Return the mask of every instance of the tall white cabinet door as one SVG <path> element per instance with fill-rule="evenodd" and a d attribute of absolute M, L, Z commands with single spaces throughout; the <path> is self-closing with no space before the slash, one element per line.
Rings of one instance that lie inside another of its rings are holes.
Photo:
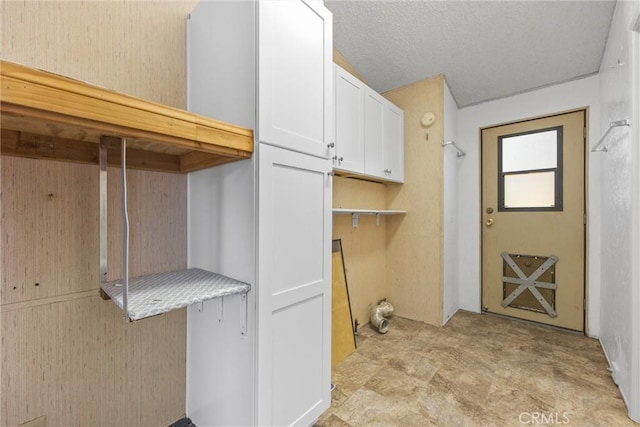
<path fill-rule="evenodd" d="M 385 178 L 397 182 L 404 182 L 404 112 L 389 101 L 385 106 L 384 117 L 384 169 Z"/>
<path fill-rule="evenodd" d="M 384 177 L 384 143 L 383 124 L 385 112 L 385 108 L 388 101 L 379 94 L 366 86 L 365 91 L 364 108 L 365 170 L 365 174 L 378 177 Z"/>
<path fill-rule="evenodd" d="M 342 170 L 362 174 L 364 173 L 364 137 L 363 133 L 364 103 L 365 84 L 338 65 L 334 65 L 335 75 L 335 110 L 336 148 L 334 160 L 334 168 Z"/>
<path fill-rule="evenodd" d="M 330 406 L 331 324 L 331 241 L 332 219 L 331 215 L 332 185 L 330 161 L 266 145 L 261 143 L 259 149 L 258 285 L 258 425 L 310 425 Z"/>
<path fill-rule="evenodd" d="M 259 0 L 258 5 L 259 38 L 258 49 L 258 138 L 261 142 L 328 159 L 332 152 L 328 145 L 334 141 L 333 120 L 332 15 L 324 6 L 322 1 L 303 1 Z"/>

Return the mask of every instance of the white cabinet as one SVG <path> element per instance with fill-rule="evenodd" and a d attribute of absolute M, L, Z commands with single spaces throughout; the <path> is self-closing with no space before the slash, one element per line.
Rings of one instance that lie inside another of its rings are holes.
<path fill-rule="evenodd" d="M 364 101 L 364 128 L 365 150 L 365 174 L 374 177 L 382 178 L 385 177 L 384 148 L 384 126 L 385 106 L 387 102 L 382 96 L 369 87 L 366 87 Z"/>
<path fill-rule="evenodd" d="M 404 120 L 403 111 L 385 98 L 340 67 L 335 64 L 335 91 L 336 139 L 334 161 L 334 169 L 339 173 L 345 173 L 349 175 L 357 175 L 374 180 L 403 183 L 404 179 Z"/>
<path fill-rule="evenodd" d="M 330 166 L 328 161 L 290 151 L 264 145 L 260 149 L 259 181 L 260 185 L 259 195 L 258 298 L 259 302 L 258 327 L 258 370 L 259 386 L 258 419 L 265 425 L 310 425 L 330 404 L 331 267 L 330 260 L 332 224 L 331 206 L 332 200 Z"/>
<path fill-rule="evenodd" d="M 404 118 L 403 111 L 385 98 L 370 88 L 365 87 L 364 108 L 364 131 L 365 175 L 381 179 L 386 181 L 402 183 L 404 179 Z"/>
<path fill-rule="evenodd" d="M 258 39 L 259 110 L 258 137 L 261 142 L 329 159 L 331 153 L 329 145 L 333 142 L 333 72 L 331 59 L 327 64 L 326 57 L 332 58 L 332 35 L 331 14 L 320 1 L 280 1 L 269 0 L 258 2 L 258 18 L 260 31 Z M 234 39 L 228 39 L 231 44 Z"/>
<path fill-rule="evenodd" d="M 358 79 L 337 65 L 335 65 L 335 141 L 334 168 L 343 171 L 364 174 L 364 100 L 365 85 Z"/>
<path fill-rule="evenodd" d="M 198 425 L 311 425 L 330 405 L 330 313 L 332 204 L 331 145 L 333 138 L 332 17 L 321 1 L 201 1 L 190 15 L 188 27 L 188 104 L 191 111 L 255 128 L 256 147 L 253 158 L 189 176 L 189 266 L 207 265 L 250 283 L 247 335 L 242 335 L 236 318 L 243 318 L 235 301 L 225 299 L 223 308 L 205 304 L 201 313 L 196 308 L 188 312 L 187 415 Z"/>
<path fill-rule="evenodd" d="M 384 133 L 383 142 L 383 149 L 384 167 L 383 172 L 386 179 L 396 182 L 404 182 L 404 114 L 402 110 L 390 102 L 386 102 L 384 112 L 383 129 Z"/>

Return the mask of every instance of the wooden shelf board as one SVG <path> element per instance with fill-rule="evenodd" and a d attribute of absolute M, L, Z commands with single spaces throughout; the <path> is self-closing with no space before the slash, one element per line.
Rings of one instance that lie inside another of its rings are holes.
<path fill-rule="evenodd" d="M 393 180 L 375 176 L 358 173 L 355 172 L 342 170 L 334 167 L 333 172 L 338 176 L 342 178 L 356 179 L 359 180 L 379 183 L 384 184 L 399 184 L 398 182 Z"/>
<path fill-rule="evenodd" d="M 0 60 L 0 105 L 2 136 L 1 151 L 3 155 L 97 163 L 97 145 L 102 137 L 126 138 L 133 160 L 128 166 L 135 168 L 176 172 L 187 172 L 251 157 L 253 150 L 253 131 L 248 129 L 190 113 L 186 111 L 143 100 L 57 75 Z M 120 142 L 113 142 L 114 149 Z M 82 149 L 77 143 L 86 144 Z"/>

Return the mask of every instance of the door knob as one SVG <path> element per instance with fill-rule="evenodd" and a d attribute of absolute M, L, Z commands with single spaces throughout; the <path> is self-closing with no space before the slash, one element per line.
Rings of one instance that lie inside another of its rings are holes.
<path fill-rule="evenodd" d="M 485 225 L 489 227 L 493 225 L 494 221 L 492 218 L 488 218 L 485 223 L 487 224 Z"/>

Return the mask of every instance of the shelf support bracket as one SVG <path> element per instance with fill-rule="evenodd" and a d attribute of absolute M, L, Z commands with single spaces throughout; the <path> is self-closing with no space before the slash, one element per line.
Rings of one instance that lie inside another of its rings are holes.
<path fill-rule="evenodd" d="M 380 218 L 381 214 L 380 213 L 376 213 L 376 225 L 379 226 L 380 224 Z"/>
<path fill-rule="evenodd" d="M 356 229 L 357 227 L 358 229 L 359 217 L 358 213 L 352 213 L 352 228 Z"/>
<path fill-rule="evenodd" d="M 222 322 L 224 317 L 224 301 L 223 303 L 224 297 L 219 297 L 217 300 L 217 317 L 219 322 Z"/>
<path fill-rule="evenodd" d="M 105 137 L 101 137 L 99 145 L 99 254 L 100 258 L 99 263 L 99 280 L 100 284 L 106 283 L 107 275 L 107 244 L 108 240 L 107 233 L 107 150 Z M 107 300 L 111 298 L 100 287 L 100 295 L 103 300 Z"/>
<path fill-rule="evenodd" d="M 598 142 L 590 152 L 607 152 L 610 146 L 605 144 L 607 136 L 613 128 L 618 127 L 629 127 L 631 122 L 627 119 L 623 119 L 625 120 L 621 120 L 610 122 L 609 126 L 602 136 Z"/>
<path fill-rule="evenodd" d="M 248 293 L 244 292 L 240 294 L 240 302 L 241 306 L 240 308 L 241 312 L 240 314 L 241 320 L 240 331 L 242 336 L 245 336 L 247 332 L 248 307 L 247 294 Z"/>
<path fill-rule="evenodd" d="M 121 137 L 121 168 L 122 190 L 122 227 L 123 231 L 122 240 L 122 246 L 123 250 L 122 255 L 122 274 L 123 296 L 123 311 L 127 318 L 130 319 L 128 308 L 128 299 L 129 269 L 129 227 L 128 208 L 127 181 L 126 158 L 126 139 Z"/>

